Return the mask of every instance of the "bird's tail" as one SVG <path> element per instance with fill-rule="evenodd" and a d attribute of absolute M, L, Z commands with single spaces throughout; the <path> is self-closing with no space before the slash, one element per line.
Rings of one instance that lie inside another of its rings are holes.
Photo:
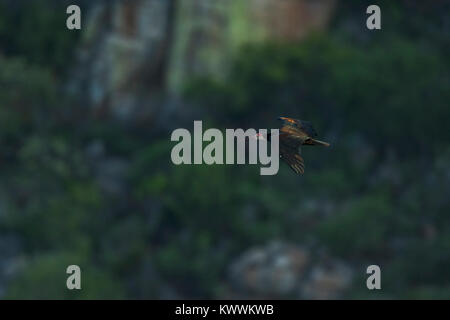
<path fill-rule="evenodd" d="M 331 146 L 330 145 L 330 144 L 326 142 L 314 139 L 310 139 L 308 144 L 313 145 L 319 145 L 327 147 Z"/>

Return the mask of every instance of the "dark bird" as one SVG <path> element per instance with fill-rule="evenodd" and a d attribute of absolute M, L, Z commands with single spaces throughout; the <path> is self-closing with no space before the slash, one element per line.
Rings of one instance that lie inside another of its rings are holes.
<path fill-rule="evenodd" d="M 317 134 L 310 122 L 302 120 L 283 117 L 277 118 L 283 122 L 282 126 L 279 131 L 279 146 L 280 158 L 288 164 L 295 173 L 303 175 L 305 166 L 304 161 L 301 155 L 301 146 L 306 145 L 317 145 L 329 147 L 331 144 L 315 139 Z M 269 142 L 271 139 L 271 135 L 269 134 L 265 137 L 258 135 L 259 140 L 266 138 Z"/>

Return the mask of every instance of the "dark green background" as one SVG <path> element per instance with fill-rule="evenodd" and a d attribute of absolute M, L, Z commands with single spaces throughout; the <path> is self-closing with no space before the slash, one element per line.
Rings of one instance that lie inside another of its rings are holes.
<path fill-rule="evenodd" d="M 377 1 L 383 11 L 383 31 L 369 32 L 365 27 L 365 1 L 341 1 L 332 23 L 325 32 L 311 35 L 299 43 L 268 43 L 250 46 L 233 58 L 233 69 L 225 80 L 193 79 L 186 83 L 182 102 L 196 109 L 206 127 L 229 128 L 245 127 L 268 128 L 278 125 L 276 118 L 281 115 L 296 117 L 313 121 L 321 139 L 332 142 L 332 149 L 305 149 L 306 174 L 298 177 L 282 163 L 278 175 L 261 177 L 257 166 L 173 166 L 170 161 L 170 132 L 178 123 L 169 121 L 163 133 L 149 126 L 130 128 L 109 118 L 97 119 L 63 88 L 71 75 L 67 67 L 74 63 L 80 33 L 65 30 L 65 1 L 6 1 L 0 3 L 0 268 L 6 268 L 6 261 L 13 261 L 13 276 L 4 271 L 0 281 L 0 298 L 163 298 L 165 288 L 169 287 L 184 298 L 223 298 L 229 282 L 228 267 L 244 250 L 276 240 L 322 249 L 352 266 L 357 276 L 342 298 L 450 298 L 450 168 L 449 11 L 448 2 Z M 85 151 L 90 141 L 103 140 L 108 154 L 129 161 L 125 176 L 125 191 L 118 197 L 102 193 L 93 177 L 92 164 Z M 65 288 L 65 267 L 75 262 L 83 268 L 83 290 L 74 292 Z M 382 267 L 383 290 L 376 294 L 365 289 L 365 268 L 371 263 Z M 321 206 L 310 203 L 326 205 L 332 212 L 324 215 Z M 249 207 L 255 215 L 245 215 Z"/>

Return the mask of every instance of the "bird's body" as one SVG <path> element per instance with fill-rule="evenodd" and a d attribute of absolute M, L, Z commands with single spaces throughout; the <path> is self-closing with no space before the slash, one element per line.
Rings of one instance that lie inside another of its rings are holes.
<path fill-rule="evenodd" d="M 279 131 L 279 146 L 280 158 L 288 164 L 295 173 L 303 175 L 305 166 L 304 161 L 301 155 L 301 146 L 306 145 L 311 145 L 330 146 L 330 144 L 313 138 L 318 136 L 311 123 L 306 121 L 284 117 L 280 117 L 279 120 L 283 121 L 283 124 Z M 267 138 L 270 142 L 270 134 Z"/>

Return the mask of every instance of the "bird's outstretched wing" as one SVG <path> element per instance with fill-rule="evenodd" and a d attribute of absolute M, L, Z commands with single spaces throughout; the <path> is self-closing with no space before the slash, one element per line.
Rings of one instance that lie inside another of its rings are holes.
<path fill-rule="evenodd" d="M 306 135 L 310 137 L 316 137 L 317 133 L 311 123 L 311 122 L 298 119 L 289 118 L 285 117 L 279 117 L 279 118 L 283 123 L 283 127 L 279 130 L 289 130 L 296 131 L 296 134 L 302 134 Z"/>
<path fill-rule="evenodd" d="M 298 154 L 302 140 L 295 137 L 287 133 L 280 133 L 279 140 L 279 146 L 280 158 L 288 164 L 295 173 L 299 174 L 303 174 L 305 166 L 303 158 Z"/>
<path fill-rule="evenodd" d="M 288 140 L 286 139 L 293 140 L 292 142 L 298 142 L 300 146 L 304 141 L 309 138 L 309 135 L 295 126 L 285 125 L 280 128 L 280 134 L 284 136 L 287 142 Z"/>
<path fill-rule="evenodd" d="M 280 155 L 281 159 L 287 163 L 294 172 L 298 174 L 302 174 L 304 173 L 304 169 L 305 167 L 303 158 L 298 154 L 296 153 L 284 152 L 280 149 Z"/>

